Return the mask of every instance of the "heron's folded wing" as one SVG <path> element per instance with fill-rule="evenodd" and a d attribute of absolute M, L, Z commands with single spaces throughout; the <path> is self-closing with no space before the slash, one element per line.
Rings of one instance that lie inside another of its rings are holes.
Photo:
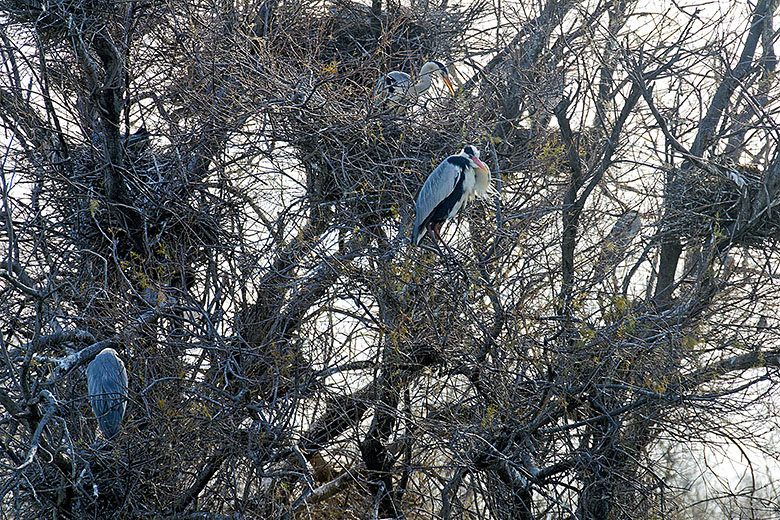
<path fill-rule="evenodd" d="M 122 360 L 113 354 L 103 351 L 87 366 L 88 392 L 93 410 L 106 437 L 110 438 L 116 435 L 126 408 L 126 400 L 128 392 L 128 378 L 126 369 Z"/>
<path fill-rule="evenodd" d="M 454 163 L 450 162 L 448 158 L 439 165 L 429 176 L 418 195 L 415 207 L 416 211 L 415 227 L 416 229 L 425 221 L 438 205 L 448 197 L 453 191 L 461 174 L 463 169 Z"/>

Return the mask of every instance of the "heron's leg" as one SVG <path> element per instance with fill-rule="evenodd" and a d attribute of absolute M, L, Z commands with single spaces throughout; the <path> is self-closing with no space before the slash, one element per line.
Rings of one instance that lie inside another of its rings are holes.
<path fill-rule="evenodd" d="M 435 231 L 435 226 L 429 222 L 426 226 L 427 236 L 429 236 L 437 253 L 441 256 L 444 256 L 439 246 L 437 238 L 435 238 L 439 235 Z"/>
<path fill-rule="evenodd" d="M 441 249 L 439 246 L 440 237 L 437 241 L 438 233 L 436 230 L 435 225 L 428 223 L 426 226 L 427 235 L 430 239 L 433 245 L 433 250 L 441 256 L 443 257 L 445 256 Z"/>
<path fill-rule="evenodd" d="M 446 242 L 444 242 L 440 236 L 440 228 L 443 223 L 436 223 L 433 227 L 433 232 L 436 238 L 446 249 L 450 256 L 455 256 L 452 250 L 451 250 Z"/>

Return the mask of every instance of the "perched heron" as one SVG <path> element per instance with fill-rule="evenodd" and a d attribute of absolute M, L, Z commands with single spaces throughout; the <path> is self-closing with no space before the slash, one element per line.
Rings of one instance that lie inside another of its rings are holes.
<path fill-rule="evenodd" d="M 610 231 L 604 242 L 603 246 L 596 264 L 596 276 L 600 278 L 605 273 L 607 269 L 615 266 L 624 256 L 628 247 L 639 232 L 642 226 L 641 218 L 638 211 L 634 210 L 628 210 L 621 216 Z"/>
<path fill-rule="evenodd" d="M 440 76 L 454 97 L 455 93 L 450 81 L 446 67 L 440 62 L 434 61 L 424 63 L 420 71 L 418 83 L 413 84 L 410 75 L 404 72 L 398 71 L 390 71 L 381 81 L 379 87 L 380 93 L 384 95 L 388 101 L 398 104 L 409 98 L 415 98 L 425 92 L 431 87 L 432 81 L 432 76 Z"/>
<path fill-rule="evenodd" d="M 432 231 L 434 243 L 443 242 L 440 236 L 441 225 L 448 219 L 454 217 L 467 201 L 474 196 L 486 197 L 497 193 L 491 183 L 490 170 L 479 158 L 479 151 L 473 145 L 468 145 L 457 155 L 451 155 L 439 164 L 428 177 L 420 191 L 415 204 L 416 217 L 412 234 L 412 240 L 415 245 L 419 245 L 426 234 Z"/>
<path fill-rule="evenodd" d="M 148 149 L 151 138 L 151 133 L 143 126 L 133 134 L 125 133 L 124 138 L 126 148 L 128 152 L 138 153 Z"/>
<path fill-rule="evenodd" d="M 113 348 L 105 348 L 92 360 L 87 369 L 88 392 L 92 407 L 104 436 L 109 440 L 115 437 L 119 432 L 121 422 L 125 413 L 128 390 L 128 378 L 125 366 Z"/>

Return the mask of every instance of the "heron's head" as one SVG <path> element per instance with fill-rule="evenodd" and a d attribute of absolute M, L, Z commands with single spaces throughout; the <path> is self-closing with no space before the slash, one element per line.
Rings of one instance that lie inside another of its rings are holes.
<path fill-rule="evenodd" d="M 463 148 L 460 154 L 461 155 L 469 159 L 472 167 L 476 169 L 479 169 L 489 174 L 490 172 L 489 168 L 479 159 L 480 153 L 478 149 L 472 145 L 468 145 Z"/>
<path fill-rule="evenodd" d="M 642 225 L 642 219 L 640 213 L 636 210 L 628 210 L 625 215 L 625 219 L 629 222 L 631 226 L 632 232 L 638 232 Z"/>
<path fill-rule="evenodd" d="M 442 79 L 445 83 L 453 96 L 455 96 L 455 92 L 450 80 L 447 68 L 442 62 L 436 61 L 432 61 L 424 64 L 421 70 L 421 75 L 427 75 L 438 74 Z"/>

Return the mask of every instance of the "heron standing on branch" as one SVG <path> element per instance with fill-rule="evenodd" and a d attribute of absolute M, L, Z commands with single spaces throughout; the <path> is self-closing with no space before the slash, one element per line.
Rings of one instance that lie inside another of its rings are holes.
<path fill-rule="evenodd" d="M 476 196 L 484 198 L 497 193 L 491 183 L 490 169 L 479 158 L 479 151 L 473 145 L 468 145 L 457 155 L 450 156 L 440 163 L 428 177 L 419 193 L 415 205 L 416 216 L 411 241 L 417 246 L 430 231 L 435 244 L 444 243 L 440 236 L 441 225 L 448 219 L 454 217 L 470 198 Z"/>
<path fill-rule="evenodd" d="M 601 278 L 607 270 L 616 266 L 626 254 L 626 250 L 642 228 L 642 223 L 641 216 L 637 210 L 627 210 L 618 220 L 610 231 L 604 242 L 603 246 L 596 264 L 595 273 L 598 278 Z"/>
<path fill-rule="evenodd" d="M 119 433 L 121 422 L 125 413 L 128 390 L 128 378 L 125 366 L 115 350 L 111 348 L 105 348 L 89 363 L 87 370 L 88 391 L 93 411 L 98 420 L 99 425 L 106 439 L 111 440 Z"/>
<path fill-rule="evenodd" d="M 446 67 L 440 62 L 434 61 L 424 63 L 420 71 L 419 80 L 416 84 L 412 84 L 410 75 L 404 72 L 398 71 L 392 71 L 387 74 L 380 83 L 379 88 L 381 93 L 391 102 L 398 104 L 408 99 L 413 99 L 425 92 L 431 87 L 432 81 L 432 76 L 440 76 L 454 97 L 455 95 Z"/>

